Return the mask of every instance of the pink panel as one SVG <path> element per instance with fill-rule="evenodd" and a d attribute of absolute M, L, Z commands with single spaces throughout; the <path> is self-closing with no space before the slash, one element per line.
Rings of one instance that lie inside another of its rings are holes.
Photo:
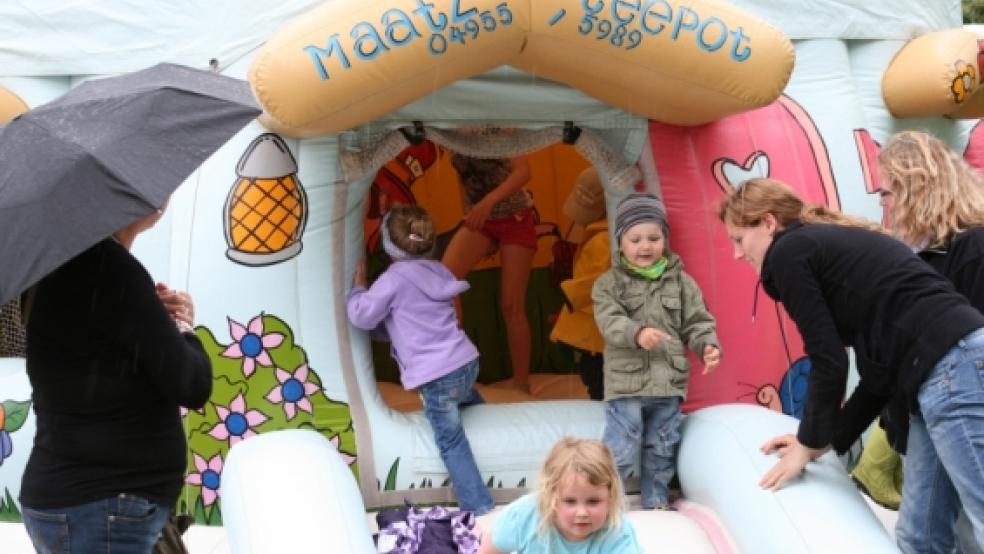
<path fill-rule="evenodd" d="M 839 202 L 826 148 L 813 122 L 797 103 L 784 96 L 769 106 L 698 127 L 686 128 L 650 122 L 650 139 L 671 226 L 670 247 L 683 257 L 686 269 L 700 284 L 708 307 L 716 317 L 725 357 L 716 372 L 704 377 L 695 359 L 686 411 L 717 404 L 739 401 L 763 404 L 778 410 L 783 409 L 778 393 L 781 380 L 794 361 L 803 355 L 802 341 L 787 314 L 757 287 L 757 277 L 749 266 L 733 259 L 732 247 L 715 213 L 726 189 L 754 176 L 769 176 L 789 183 L 807 200 L 839 209 Z"/>

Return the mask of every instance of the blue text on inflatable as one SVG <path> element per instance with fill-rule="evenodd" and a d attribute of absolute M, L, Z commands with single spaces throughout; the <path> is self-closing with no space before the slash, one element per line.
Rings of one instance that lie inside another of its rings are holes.
<path fill-rule="evenodd" d="M 434 4 L 423 0 L 416 0 L 417 6 L 410 14 L 400 9 L 389 9 L 383 13 L 377 26 L 367 21 L 355 23 L 349 33 L 353 41 L 347 48 L 342 43 L 339 33 L 333 33 L 328 39 L 324 48 L 313 45 L 304 46 L 303 50 L 309 57 L 321 80 L 330 80 L 330 75 L 325 63 L 335 56 L 342 68 L 347 70 L 352 67 L 351 55 L 360 60 L 369 61 L 394 48 L 404 46 L 424 36 L 419 29 L 428 29 L 428 49 L 432 55 L 443 55 L 453 42 L 463 45 L 467 42 L 478 38 L 481 33 L 493 32 L 500 26 L 505 27 L 513 22 L 513 14 L 506 1 L 499 3 L 494 10 L 480 11 L 476 8 L 462 9 L 461 0 L 453 0 L 448 14 L 435 9 Z"/>
<path fill-rule="evenodd" d="M 580 20 L 577 29 L 580 34 L 608 42 L 616 48 L 632 49 L 640 45 L 645 36 L 655 36 L 667 29 L 669 38 L 675 41 L 691 33 L 698 47 L 707 52 L 717 52 L 730 41 L 729 56 L 737 62 L 743 62 L 751 56 L 752 51 L 749 45 L 751 38 L 745 34 L 741 26 L 732 29 L 721 19 L 713 16 L 703 17 L 694 10 L 686 6 L 679 6 L 676 12 L 666 0 L 608 0 L 608 13 L 604 14 L 607 0 L 580 0 L 584 15 Z M 558 10 L 548 22 L 552 26 L 563 20 L 566 10 Z"/>

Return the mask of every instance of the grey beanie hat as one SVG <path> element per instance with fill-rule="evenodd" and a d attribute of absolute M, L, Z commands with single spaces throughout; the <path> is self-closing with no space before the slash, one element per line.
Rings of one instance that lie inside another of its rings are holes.
<path fill-rule="evenodd" d="M 615 215 L 615 240 L 620 243 L 623 234 L 632 226 L 642 223 L 658 223 L 662 229 L 664 236 L 668 243 L 669 231 L 665 207 L 662 201 L 654 195 L 647 193 L 632 193 L 619 202 Z"/>

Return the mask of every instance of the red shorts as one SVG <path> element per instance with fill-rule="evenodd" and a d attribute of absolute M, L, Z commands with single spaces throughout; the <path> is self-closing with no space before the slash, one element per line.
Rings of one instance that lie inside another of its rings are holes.
<path fill-rule="evenodd" d="M 536 250 L 537 246 L 537 239 L 534 220 L 534 213 L 532 208 L 527 208 L 497 219 L 487 219 L 480 231 L 497 244 L 500 248 L 505 245 L 517 245 Z"/>

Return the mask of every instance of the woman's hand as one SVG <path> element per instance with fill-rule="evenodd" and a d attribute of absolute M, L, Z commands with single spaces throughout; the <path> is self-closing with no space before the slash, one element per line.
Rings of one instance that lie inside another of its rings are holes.
<path fill-rule="evenodd" d="M 465 217 L 463 223 L 466 228 L 473 231 L 480 231 L 490 215 L 495 202 L 487 196 L 477 203 L 473 205 Z"/>
<path fill-rule="evenodd" d="M 664 342 L 670 340 L 670 335 L 664 331 L 650 327 L 643 327 L 636 336 L 636 343 L 642 348 L 649 351 L 659 346 Z"/>
<path fill-rule="evenodd" d="M 704 369 L 701 374 L 706 375 L 714 371 L 714 370 L 719 363 L 721 358 L 721 354 L 719 349 L 712 345 L 706 345 L 704 349 L 703 356 Z"/>
<path fill-rule="evenodd" d="M 366 261 L 363 257 L 357 264 L 353 276 L 353 282 L 352 280 L 353 287 L 356 287 L 367 288 L 367 275 L 366 277 L 367 269 Z"/>
<path fill-rule="evenodd" d="M 799 476 L 804 470 L 807 464 L 821 455 L 829 449 L 813 449 L 802 445 L 794 435 L 788 434 L 775 437 L 766 442 L 760 449 L 763 453 L 768 454 L 775 451 L 781 460 L 763 476 L 759 483 L 761 487 L 775 491 L 779 490 L 789 479 Z"/>
<path fill-rule="evenodd" d="M 171 289 L 164 283 L 157 283 L 155 289 L 160 300 L 165 309 L 175 322 L 179 331 L 183 333 L 190 332 L 194 332 L 194 305 L 191 297 L 186 291 L 178 291 Z"/>

